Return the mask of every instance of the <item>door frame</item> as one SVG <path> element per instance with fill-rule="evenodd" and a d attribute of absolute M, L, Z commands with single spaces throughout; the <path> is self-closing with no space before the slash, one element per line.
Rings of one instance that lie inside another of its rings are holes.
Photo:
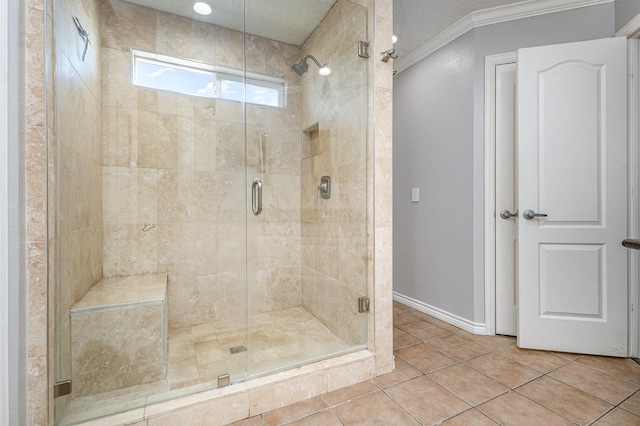
<path fill-rule="evenodd" d="M 627 43 L 627 61 L 628 67 L 627 88 L 628 100 L 627 104 L 628 116 L 627 144 L 628 190 L 628 238 L 639 238 L 640 228 L 640 199 L 637 192 L 640 187 L 640 77 L 637 73 L 640 69 L 640 38 L 628 38 Z M 628 301 L 629 305 L 628 326 L 629 333 L 628 346 L 629 357 L 640 357 L 640 271 L 639 262 L 640 254 L 634 250 L 628 250 Z M 638 32 L 632 37 L 638 37 Z"/>
<path fill-rule="evenodd" d="M 489 335 L 495 335 L 495 315 L 496 307 L 495 303 L 496 289 L 496 237 L 495 212 L 496 194 L 495 190 L 496 176 L 496 161 L 495 157 L 496 145 L 496 127 L 495 123 L 496 115 L 496 68 L 500 65 L 517 62 L 517 52 L 509 52 L 500 54 L 485 57 L 485 125 L 484 148 L 484 212 L 485 222 L 484 226 L 485 266 L 485 332 Z"/>
<path fill-rule="evenodd" d="M 496 129 L 495 125 L 496 111 L 496 66 L 518 61 L 516 51 L 501 54 L 485 56 L 485 78 L 484 195 L 485 301 L 485 332 L 489 335 L 495 335 L 495 320 L 496 270 L 495 207 L 496 195 L 495 191 L 496 173 L 495 149 Z M 638 39 L 628 39 L 628 46 L 628 143 L 628 238 L 638 238 L 640 230 L 640 198 L 637 193 L 640 183 L 640 75 L 640 43 Z M 640 271 L 639 252 L 629 250 L 628 257 L 628 355 L 632 357 L 640 357 L 640 290 L 639 285 Z"/>

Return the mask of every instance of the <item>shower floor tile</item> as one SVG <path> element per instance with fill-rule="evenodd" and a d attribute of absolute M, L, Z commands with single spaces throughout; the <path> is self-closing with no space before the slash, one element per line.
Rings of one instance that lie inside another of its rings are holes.
<path fill-rule="evenodd" d="M 257 314 L 249 317 L 249 328 L 244 324 L 244 320 L 227 320 L 170 330 L 168 340 L 168 386 L 172 390 L 192 385 L 195 379 L 201 382 L 211 381 L 222 374 L 230 374 L 232 381 L 244 376 L 245 365 L 251 377 L 284 368 L 324 356 L 345 351 L 351 348 L 334 334 L 330 330 L 300 306 L 278 311 Z M 238 351 L 234 348 L 246 348 Z M 248 353 L 246 347 L 252 348 Z"/>
<path fill-rule="evenodd" d="M 196 392 L 217 387 L 217 377 L 229 373 L 232 382 L 245 379 L 245 370 L 251 378 L 299 365 L 352 350 L 353 346 L 344 342 L 301 306 L 287 309 L 253 315 L 249 319 L 249 327 L 246 326 L 246 319 L 225 320 L 168 330 L 167 347 L 167 374 L 164 380 L 154 383 L 71 400 L 60 424 L 74 423 L 122 410 L 144 405 L 148 398 L 163 400 L 163 394 L 167 395 L 166 399 L 191 392 L 191 386 Z"/>

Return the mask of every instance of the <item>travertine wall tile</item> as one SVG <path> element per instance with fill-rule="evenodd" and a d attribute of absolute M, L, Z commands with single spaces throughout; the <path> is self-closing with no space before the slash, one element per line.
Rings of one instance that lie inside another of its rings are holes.
<path fill-rule="evenodd" d="M 149 303 L 133 303 L 106 309 L 71 310 L 72 355 L 74 395 L 78 397 L 97 394 L 158 381 L 165 377 L 166 330 L 165 305 L 165 301 Z"/>
<path fill-rule="evenodd" d="M 178 424 L 186 424 L 196 426 L 219 426 L 231 423 L 249 417 L 249 392 L 227 396 L 212 400 L 165 415 L 156 417 L 152 417 L 148 419 L 148 426 L 172 426 Z"/>
<path fill-rule="evenodd" d="M 336 3 L 302 48 L 303 52 L 313 54 L 321 63 L 327 62 L 333 70 L 331 75 L 323 77 L 311 72 L 300 81 L 302 96 L 302 127 L 312 129 L 307 135 L 309 146 L 303 154 L 301 194 L 302 218 L 304 232 L 302 256 L 304 268 L 302 301 L 305 307 L 341 337 L 355 344 L 367 342 L 367 315 L 357 314 L 357 298 L 367 293 L 367 145 L 367 77 L 369 61 L 359 58 L 355 53 L 358 40 L 367 40 L 367 9 L 350 1 L 342 0 Z M 316 188 L 324 174 L 331 176 L 332 192 L 331 198 L 327 200 L 316 197 Z"/>
<path fill-rule="evenodd" d="M 375 254 L 375 301 L 374 299 L 376 371 L 378 375 L 386 373 L 393 369 L 392 332 L 392 294 L 393 290 L 392 273 L 392 129 L 392 92 L 393 82 L 392 78 L 393 66 L 392 60 L 388 62 L 376 61 L 375 107 L 376 111 L 375 124 L 375 183 Z M 380 47 L 377 51 L 386 50 L 392 34 L 393 10 L 393 0 L 375 0 L 375 20 L 376 24 L 375 45 Z"/>

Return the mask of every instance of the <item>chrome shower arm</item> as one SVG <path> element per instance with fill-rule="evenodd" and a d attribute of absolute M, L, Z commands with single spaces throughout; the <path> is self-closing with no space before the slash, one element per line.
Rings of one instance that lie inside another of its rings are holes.
<path fill-rule="evenodd" d="M 313 55 L 309 54 L 304 57 L 303 60 L 309 59 L 309 58 L 313 60 L 319 68 L 322 68 L 323 64 L 322 66 L 319 62 Z"/>

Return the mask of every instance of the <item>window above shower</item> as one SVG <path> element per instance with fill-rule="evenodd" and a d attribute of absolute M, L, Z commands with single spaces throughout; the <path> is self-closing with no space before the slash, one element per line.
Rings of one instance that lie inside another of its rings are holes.
<path fill-rule="evenodd" d="M 221 99 L 282 108 L 286 107 L 286 80 L 254 73 L 243 73 L 242 70 L 214 65 L 198 61 L 151 52 L 131 48 L 132 80 L 133 85 L 154 89 L 170 91 L 195 96 Z"/>

